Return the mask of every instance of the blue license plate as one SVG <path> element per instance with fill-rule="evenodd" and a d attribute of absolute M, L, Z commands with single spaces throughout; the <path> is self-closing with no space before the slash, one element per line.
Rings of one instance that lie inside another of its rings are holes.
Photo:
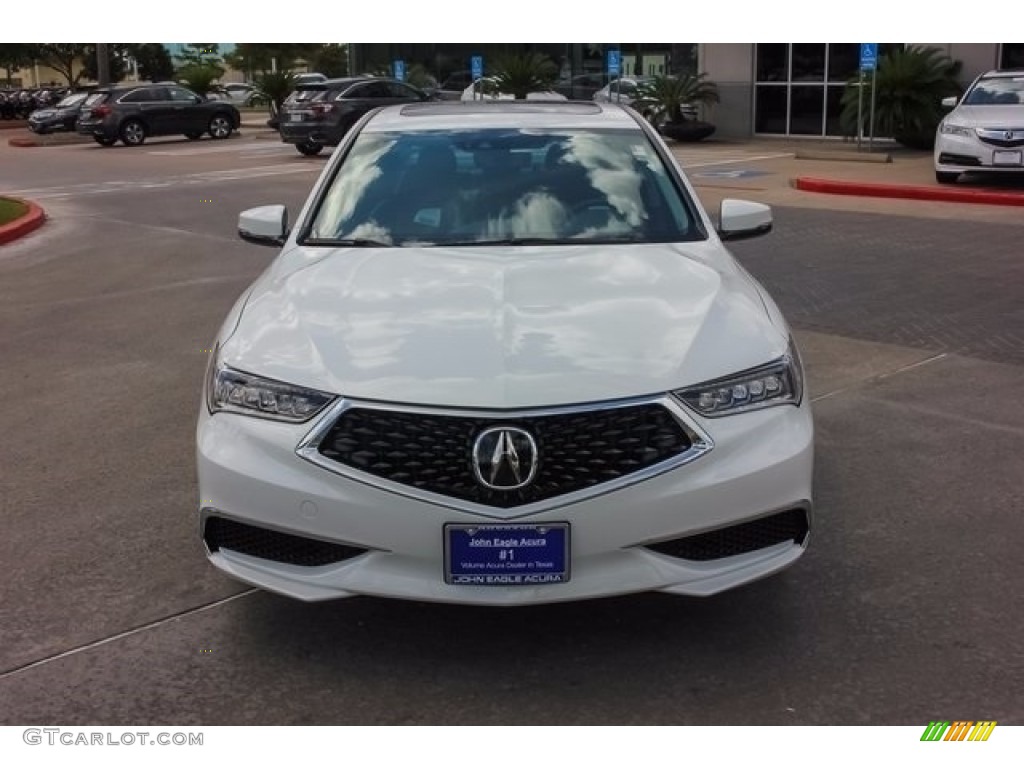
<path fill-rule="evenodd" d="M 481 525 L 449 524 L 445 526 L 445 579 L 448 584 L 485 586 L 530 585 L 564 583 L 569 580 L 569 523 L 546 523 L 535 525 Z"/>

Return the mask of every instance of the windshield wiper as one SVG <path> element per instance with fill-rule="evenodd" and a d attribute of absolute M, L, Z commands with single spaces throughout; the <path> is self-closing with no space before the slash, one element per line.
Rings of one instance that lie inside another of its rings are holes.
<path fill-rule="evenodd" d="M 306 238 L 300 245 L 324 246 L 339 247 L 377 247 L 384 248 L 397 247 L 392 243 L 366 238 L 335 239 L 325 238 Z"/>

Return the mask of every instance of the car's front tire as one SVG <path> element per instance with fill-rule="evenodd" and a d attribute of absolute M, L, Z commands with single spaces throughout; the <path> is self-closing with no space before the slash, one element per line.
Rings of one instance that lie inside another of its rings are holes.
<path fill-rule="evenodd" d="M 146 130 L 144 125 L 138 120 L 128 120 L 121 126 L 120 133 L 120 137 L 123 143 L 128 146 L 139 146 L 143 144 L 146 138 Z"/>
<path fill-rule="evenodd" d="M 324 149 L 323 145 L 313 142 L 303 142 L 296 145 L 297 150 L 302 154 L 306 156 L 314 156 L 319 154 Z"/>
<path fill-rule="evenodd" d="M 960 176 L 960 172 L 945 172 L 936 170 L 935 175 L 936 181 L 941 184 L 952 184 L 956 182 Z"/>
<path fill-rule="evenodd" d="M 222 114 L 217 114 L 212 117 L 208 126 L 208 132 L 211 138 L 219 140 L 228 138 L 231 134 L 233 129 L 233 123 L 229 116 Z"/>

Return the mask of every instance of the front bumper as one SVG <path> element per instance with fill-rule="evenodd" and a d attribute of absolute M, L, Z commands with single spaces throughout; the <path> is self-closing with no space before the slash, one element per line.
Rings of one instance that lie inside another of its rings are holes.
<path fill-rule="evenodd" d="M 935 170 L 942 172 L 961 172 L 982 171 L 986 173 L 1024 173 L 1024 147 L 999 147 L 984 143 L 975 136 L 963 136 L 955 134 L 945 134 L 939 133 L 936 139 L 933 158 Z M 1018 157 L 1016 163 L 1008 163 L 1000 158 Z M 1000 156 L 996 153 L 1009 153 Z"/>
<path fill-rule="evenodd" d="M 271 530 L 340 544 L 366 552 L 326 565 L 299 565 L 248 555 L 223 547 L 207 554 L 215 566 L 241 581 L 302 600 L 324 600 L 359 595 L 482 605 L 517 605 L 576 600 L 650 591 L 706 596 L 762 578 L 792 564 L 805 551 L 807 537 L 716 559 L 690 560 L 656 552 L 645 545 L 717 530 L 786 510 L 800 510 L 811 518 L 814 420 L 806 397 L 800 407 L 777 407 L 713 420 L 691 417 L 712 439 L 715 447 L 692 462 L 618 490 L 514 519 L 516 523 L 568 522 L 571 530 L 571 579 L 565 583 L 521 586 L 464 586 L 444 583 L 443 532 L 447 523 L 494 524 L 496 519 L 387 491 L 367 482 L 337 475 L 296 455 L 296 447 L 315 426 L 277 423 L 234 414 L 201 412 L 197 433 L 200 535 L 211 516 Z"/>

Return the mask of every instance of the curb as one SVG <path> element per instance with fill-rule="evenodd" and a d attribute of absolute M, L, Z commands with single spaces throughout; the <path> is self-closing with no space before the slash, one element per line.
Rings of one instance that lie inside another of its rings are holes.
<path fill-rule="evenodd" d="M 1024 193 L 1003 192 L 984 189 L 949 189 L 938 187 L 895 185 L 799 177 L 794 180 L 795 188 L 804 191 L 853 196 L 892 198 L 902 199 L 1013 206 L 1024 206 Z"/>
<path fill-rule="evenodd" d="M 876 163 L 892 163 L 892 156 L 888 153 L 868 153 L 844 151 L 814 150 L 797 150 L 794 155 L 794 159 L 803 160 L 842 161 Z"/>
<path fill-rule="evenodd" d="M 46 220 L 46 212 L 39 206 L 33 202 L 19 198 L 6 197 L 6 199 L 22 203 L 28 207 L 28 212 L 19 218 L 5 225 L 0 226 L 0 246 L 9 243 L 34 231 L 43 225 Z"/>
<path fill-rule="evenodd" d="M 89 143 L 87 137 L 78 137 L 73 134 L 65 133 L 60 133 L 56 134 L 32 135 L 27 136 L 10 138 L 7 142 L 10 147 L 26 148 L 60 146 L 81 145 Z"/>

